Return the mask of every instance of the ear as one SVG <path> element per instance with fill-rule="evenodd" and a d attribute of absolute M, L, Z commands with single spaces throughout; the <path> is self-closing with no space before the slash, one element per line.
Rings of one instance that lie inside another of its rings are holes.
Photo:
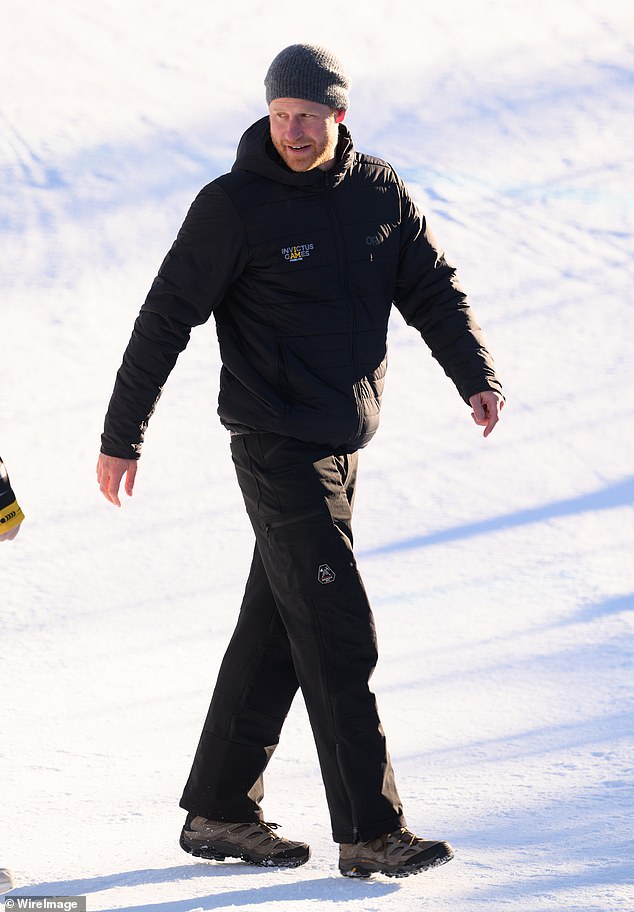
<path fill-rule="evenodd" d="M 346 109 L 336 109 L 335 112 L 335 123 L 339 123 L 343 122 L 344 119 L 346 114 Z"/>

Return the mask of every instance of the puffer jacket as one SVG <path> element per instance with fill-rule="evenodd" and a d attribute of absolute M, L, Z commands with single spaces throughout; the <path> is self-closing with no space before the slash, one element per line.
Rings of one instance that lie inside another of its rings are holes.
<path fill-rule="evenodd" d="M 466 402 L 473 393 L 501 387 L 481 333 L 456 278 L 398 175 L 388 163 L 354 151 L 349 131 L 341 124 L 336 165 L 329 171 L 293 172 L 285 166 L 272 146 L 267 118 L 261 119 L 242 136 L 233 170 L 205 187 L 196 198 L 142 308 L 118 374 L 102 437 L 102 452 L 127 458 L 139 455 L 145 429 L 166 378 L 188 341 L 191 328 L 215 316 L 222 362 L 218 411 L 222 423 L 235 433 L 270 432 L 350 451 L 366 445 L 377 430 L 386 363 L 388 317 L 393 303 L 421 335 Z"/>

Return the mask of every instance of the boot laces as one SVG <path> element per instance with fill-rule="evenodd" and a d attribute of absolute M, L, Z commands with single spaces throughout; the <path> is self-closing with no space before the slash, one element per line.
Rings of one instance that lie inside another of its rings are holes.
<path fill-rule="evenodd" d="M 389 845 L 392 840 L 402 843 L 406 843 L 411 847 L 417 842 L 418 838 L 415 834 L 405 827 L 401 827 L 400 829 L 384 834 L 371 842 L 372 850 L 387 852 Z"/>
<path fill-rule="evenodd" d="M 417 841 L 418 837 L 408 829 L 406 827 L 402 827 L 399 831 L 401 835 L 401 841 L 406 841 L 411 847 Z"/>

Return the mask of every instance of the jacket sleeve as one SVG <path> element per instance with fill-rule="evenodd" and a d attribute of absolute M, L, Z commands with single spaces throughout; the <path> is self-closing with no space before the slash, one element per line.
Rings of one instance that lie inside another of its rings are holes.
<path fill-rule="evenodd" d="M 493 360 L 487 349 L 484 337 L 456 277 L 456 271 L 446 260 L 424 218 L 401 182 L 402 199 L 400 260 L 395 293 L 395 304 L 409 324 L 418 330 L 436 359 L 453 382 L 464 401 L 468 403 L 471 395 L 490 389 L 502 393 L 502 386 L 496 374 Z"/>
<path fill-rule="evenodd" d="M 7 532 L 22 522 L 25 517 L 17 501 L 11 486 L 8 474 L 1 458 L 0 459 L 0 534 Z"/>
<path fill-rule="evenodd" d="M 179 355 L 187 345 L 192 327 L 204 323 L 222 300 L 228 287 L 243 270 L 248 255 L 244 228 L 232 201 L 217 181 L 203 189 L 193 203 L 173 245 L 163 263 L 137 318 L 117 376 L 105 420 L 101 452 L 122 458 L 138 458 L 147 426 L 168 377 Z"/>

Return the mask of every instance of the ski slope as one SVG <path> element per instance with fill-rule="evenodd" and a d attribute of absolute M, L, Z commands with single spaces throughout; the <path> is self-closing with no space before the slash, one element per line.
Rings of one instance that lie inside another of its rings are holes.
<path fill-rule="evenodd" d="M 103 0 L 99 3 L 3 0 L 0 69 L 1 338 L 0 449 L 27 519 L 15 541 L 0 545 L 2 705 L 0 863 L 14 869 L 18 895 L 86 895 L 89 911 L 161 912 L 208 910 L 407 912 L 630 912 L 634 908 L 633 745 L 634 352 L 634 7 L 623 0 L 447 0 L 442 4 L 403 2 L 242 3 Z M 171 377 L 147 434 L 134 496 L 117 511 L 100 496 L 93 476 L 104 413 L 134 318 L 193 197 L 204 184 L 230 168 L 242 130 L 265 112 L 262 79 L 274 54 L 296 40 L 324 43 L 343 58 L 353 79 L 348 123 L 357 147 L 390 160 L 407 180 L 468 291 L 509 396 L 502 421 L 487 441 L 415 332 L 394 316 L 382 429 L 361 457 L 355 528 L 358 559 L 376 614 L 381 659 L 373 680 L 409 825 L 420 834 L 452 841 L 457 859 L 444 868 L 403 880 L 350 881 L 339 876 L 312 736 L 301 699 L 296 700 L 266 778 L 265 815 L 314 850 L 310 864 L 288 871 L 196 862 L 177 847 L 184 814 L 177 806 L 226 643 L 233 628 L 251 555 L 251 534 L 215 408 L 219 360 L 213 324 L 197 329 Z"/>

